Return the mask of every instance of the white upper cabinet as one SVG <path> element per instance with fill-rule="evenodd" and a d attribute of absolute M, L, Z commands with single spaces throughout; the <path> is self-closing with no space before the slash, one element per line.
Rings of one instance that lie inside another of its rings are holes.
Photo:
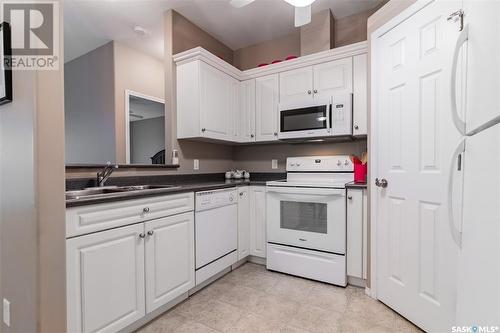
<path fill-rule="evenodd" d="M 186 292 L 195 285 L 194 257 L 194 216 L 193 212 L 189 212 L 147 222 L 145 224 L 146 243 L 145 247 L 146 269 L 146 306 L 147 314 Z"/>
<path fill-rule="evenodd" d="M 243 81 L 240 83 L 239 98 L 239 102 L 240 106 L 239 113 L 239 130 L 240 138 L 239 142 L 255 142 L 255 124 L 256 116 L 255 112 L 256 98 L 255 91 L 256 93 L 256 87 L 255 78 L 250 80 Z"/>
<path fill-rule="evenodd" d="M 221 141 L 237 143 L 269 142 L 278 140 L 279 125 L 278 118 L 279 103 L 303 103 L 307 105 L 308 101 L 329 100 L 336 96 L 345 105 L 345 99 L 350 98 L 349 105 L 353 102 L 353 112 L 339 122 L 341 128 L 335 129 L 335 135 L 345 135 L 364 136 L 367 132 L 367 68 L 366 43 L 357 43 L 353 45 L 301 57 L 292 61 L 264 67 L 241 71 L 200 47 L 180 53 L 174 56 L 177 67 L 176 85 L 177 93 L 176 117 L 177 121 L 177 138 Z M 353 116 L 354 125 L 350 122 Z"/>
<path fill-rule="evenodd" d="M 353 57 L 353 136 L 362 136 L 367 135 L 367 54 L 364 54 Z"/>
<path fill-rule="evenodd" d="M 306 67 L 280 73 L 279 76 L 280 102 L 288 102 L 303 101 L 313 98 L 313 72 L 311 66 Z"/>
<path fill-rule="evenodd" d="M 313 66 L 313 74 L 314 80 L 313 85 L 314 87 L 313 92 L 316 97 L 323 97 L 328 98 L 336 94 L 352 93 L 352 57 L 348 57 L 348 58 L 337 60 L 316 65 Z"/>
<path fill-rule="evenodd" d="M 278 93 L 279 95 L 278 86 L 278 73 L 266 76 L 260 77 L 255 80 L 256 82 L 256 141 L 272 141 L 277 140 L 278 128 Z"/>
<path fill-rule="evenodd" d="M 199 60 L 177 66 L 177 135 L 178 139 L 187 138 L 203 138 L 226 141 L 235 140 L 237 126 L 235 126 L 238 106 L 238 80 L 211 66 Z"/>

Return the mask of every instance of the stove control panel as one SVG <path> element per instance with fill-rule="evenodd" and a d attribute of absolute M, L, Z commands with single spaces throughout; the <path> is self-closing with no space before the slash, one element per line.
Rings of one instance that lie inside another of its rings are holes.
<path fill-rule="evenodd" d="M 287 171 L 298 172 L 353 172 L 353 165 L 348 155 L 337 155 L 335 156 L 322 156 L 300 157 L 295 157 L 287 158 Z"/>

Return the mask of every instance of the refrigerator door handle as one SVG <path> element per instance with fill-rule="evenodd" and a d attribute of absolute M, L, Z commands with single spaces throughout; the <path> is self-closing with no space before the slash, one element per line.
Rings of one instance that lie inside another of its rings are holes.
<path fill-rule="evenodd" d="M 460 134 L 465 135 L 466 131 L 466 125 L 464 121 L 460 117 L 458 113 L 457 103 L 456 88 L 456 75 L 458 63 L 458 57 L 462 46 L 468 39 L 468 32 L 469 28 L 467 24 L 460 33 L 455 45 L 451 70 L 451 105 L 452 115 L 453 121 Z"/>
<path fill-rule="evenodd" d="M 462 169 L 462 162 L 461 155 L 465 149 L 465 139 L 462 139 L 456 148 L 452 156 L 452 159 L 450 164 L 448 184 L 448 219 L 450 231 L 452 238 L 459 248 L 461 248 L 461 243 L 462 235 L 461 231 L 457 226 L 455 222 L 454 206 L 453 201 L 453 195 L 454 185 L 453 187 L 454 176 L 456 169 Z M 459 165 L 455 164 L 458 159 L 459 161 Z"/>

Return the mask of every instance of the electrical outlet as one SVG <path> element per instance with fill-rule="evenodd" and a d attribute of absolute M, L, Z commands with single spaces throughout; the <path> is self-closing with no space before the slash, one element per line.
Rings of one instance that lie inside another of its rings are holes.
<path fill-rule="evenodd" d="M 10 326 L 10 302 L 6 299 L 4 297 L 3 302 L 3 322 L 6 324 L 4 325 Z"/>
<path fill-rule="evenodd" d="M 194 159 L 193 169 L 195 170 L 199 170 L 199 161 L 198 159 Z"/>
<path fill-rule="evenodd" d="M 278 160 L 276 159 L 272 159 L 272 169 L 278 169 Z"/>

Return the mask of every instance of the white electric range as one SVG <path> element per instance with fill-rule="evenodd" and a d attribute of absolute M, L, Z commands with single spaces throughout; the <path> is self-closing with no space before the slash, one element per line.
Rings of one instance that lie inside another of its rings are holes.
<path fill-rule="evenodd" d="M 346 272 L 346 194 L 345 183 L 353 181 L 353 165 L 348 156 L 316 156 L 287 158 L 287 179 L 282 181 L 272 181 L 266 183 L 267 217 L 267 268 L 273 270 L 317 280 L 343 286 L 347 285 Z"/>

